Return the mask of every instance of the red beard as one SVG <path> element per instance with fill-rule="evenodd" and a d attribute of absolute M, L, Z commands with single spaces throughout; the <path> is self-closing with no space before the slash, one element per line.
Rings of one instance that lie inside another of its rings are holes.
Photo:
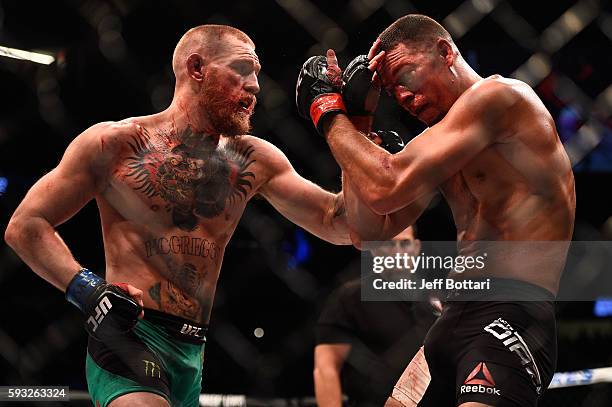
<path fill-rule="evenodd" d="M 217 83 L 212 83 L 206 78 L 205 80 L 202 103 L 204 111 L 212 126 L 218 133 L 227 136 L 236 136 L 246 134 L 251 130 L 250 117 L 252 114 L 252 110 L 246 111 L 239 105 L 237 100 L 233 101 L 226 96 L 228 91 Z"/>

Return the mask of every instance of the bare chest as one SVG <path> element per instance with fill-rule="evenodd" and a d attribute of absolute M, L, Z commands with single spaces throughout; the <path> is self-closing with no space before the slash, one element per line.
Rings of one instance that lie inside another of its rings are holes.
<path fill-rule="evenodd" d="M 448 190 L 462 196 L 465 189 L 469 190 L 470 194 L 479 201 L 497 200 L 512 193 L 516 189 L 521 189 L 522 185 L 529 182 L 528 175 L 525 169 L 525 163 L 529 158 L 524 156 L 510 143 L 496 143 L 482 151 L 463 167 L 460 172 L 450 179 Z"/>
<path fill-rule="evenodd" d="M 142 222 L 153 219 L 157 223 L 189 232 L 198 229 L 223 233 L 236 225 L 248 200 L 257 187 L 258 183 L 256 160 L 252 158 L 253 146 L 230 141 L 219 143 L 187 136 L 179 138 L 164 138 L 160 135 L 150 136 L 147 131 L 127 139 L 122 153 L 114 163 L 110 186 L 112 190 L 110 194 L 112 206 L 126 217 Z"/>
<path fill-rule="evenodd" d="M 509 203 L 521 188 L 524 183 L 516 169 L 512 166 L 504 155 L 494 148 L 489 148 L 477 156 L 460 171 L 441 185 L 441 189 L 453 213 L 457 227 L 464 226 L 480 221 L 485 216 L 488 224 L 494 224 L 496 218 L 502 216 Z"/>

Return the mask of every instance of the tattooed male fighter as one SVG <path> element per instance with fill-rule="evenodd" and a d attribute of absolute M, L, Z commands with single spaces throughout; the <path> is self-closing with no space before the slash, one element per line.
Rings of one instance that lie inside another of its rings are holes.
<path fill-rule="evenodd" d="M 344 216 L 343 195 L 329 193 L 298 175 L 281 151 L 266 141 L 247 135 L 259 88 L 258 77 L 260 65 L 253 41 L 244 33 L 230 26 L 206 25 L 190 29 L 177 44 L 172 60 L 176 83 L 173 101 L 165 111 L 149 116 L 96 124 L 79 135 L 68 147 L 59 165 L 34 185 L 15 212 L 6 231 L 6 241 L 36 273 L 62 291 L 86 315 L 89 338 L 86 371 L 90 393 L 96 406 L 197 406 L 201 385 L 203 345 L 224 250 L 249 200 L 257 193 L 266 198 L 281 214 L 317 236 L 335 244 L 351 244 Z M 83 267 L 75 259 L 54 228 L 69 219 L 93 198 L 100 211 L 106 260 L 105 280 Z"/>
<path fill-rule="evenodd" d="M 393 392 L 396 405 L 481 407 L 486 406 L 534 406 L 551 379 L 556 361 L 556 332 L 553 303 L 573 230 L 575 207 L 574 179 L 569 160 L 558 137 L 552 117 L 534 91 L 525 83 L 495 75 L 483 79 L 467 64 L 447 31 L 433 19 L 422 15 L 408 15 L 399 19 L 382 32 L 368 56 L 349 65 L 344 76 L 367 78 L 363 88 L 377 93 L 380 83 L 395 99 L 399 105 L 429 127 L 394 156 L 366 141 L 346 115 L 350 93 L 339 89 L 321 73 L 321 66 L 338 72 L 334 51 L 306 62 L 297 87 L 298 106 L 303 116 L 310 117 L 326 139 L 353 190 L 379 219 L 380 228 L 369 227 L 360 233 L 370 240 L 383 240 L 393 235 L 387 232 L 389 219 L 412 224 L 420 216 L 433 190 L 440 189 L 451 208 L 457 229 L 457 247 L 460 256 L 488 255 L 485 268 L 467 273 L 453 272 L 449 275 L 456 283 L 471 277 L 489 280 L 496 291 L 467 292 L 451 291 L 441 316 L 429 332 L 416 362 L 417 367 L 429 366 L 431 381 L 422 399 L 413 398 L 414 380 L 424 376 L 422 369 L 407 370 Z M 372 113 L 376 103 L 370 103 L 366 113 Z M 521 303 L 515 299 L 538 299 Z M 312 76 L 320 80 L 312 87 Z M 347 200 L 348 217 L 352 210 Z"/>

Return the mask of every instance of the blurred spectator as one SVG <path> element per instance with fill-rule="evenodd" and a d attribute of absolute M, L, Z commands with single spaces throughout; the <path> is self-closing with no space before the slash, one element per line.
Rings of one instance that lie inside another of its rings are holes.
<path fill-rule="evenodd" d="M 316 335 L 314 378 L 317 403 L 321 407 L 338 407 L 342 405 L 343 391 L 349 398 L 348 406 L 366 407 L 383 405 L 402 372 L 420 347 L 427 332 L 435 320 L 437 307 L 430 303 L 395 301 L 367 302 L 361 301 L 361 279 L 354 279 L 345 283 L 331 295 L 318 321 Z M 394 239 L 396 251 L 402 250 L 410 254 L 417 254 L 420 249 L 420 243 L 414 236 L 412 228 L 408 228 Z"/>

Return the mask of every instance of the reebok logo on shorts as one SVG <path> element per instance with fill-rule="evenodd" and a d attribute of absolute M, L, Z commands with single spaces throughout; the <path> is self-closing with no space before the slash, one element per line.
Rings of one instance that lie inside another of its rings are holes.
<path fill-rule="evenodd" d="M 472 393 L 489 394 L 500 396 L 500 390 L 496 389 L 494 380 L 488 368 L 484 362 L 479 362 L 468 376 L 459 390 L 461 394 Z"/>
<path fill-rule="evenodd" d="M 470 385 L 477 385 L 479 384 L 491 387 L 495 387 L 495 383 L 490 372 L 488 368 L 484 362 L 480 362 L 473 370 L 467 378 L 463 384 Z"/>

